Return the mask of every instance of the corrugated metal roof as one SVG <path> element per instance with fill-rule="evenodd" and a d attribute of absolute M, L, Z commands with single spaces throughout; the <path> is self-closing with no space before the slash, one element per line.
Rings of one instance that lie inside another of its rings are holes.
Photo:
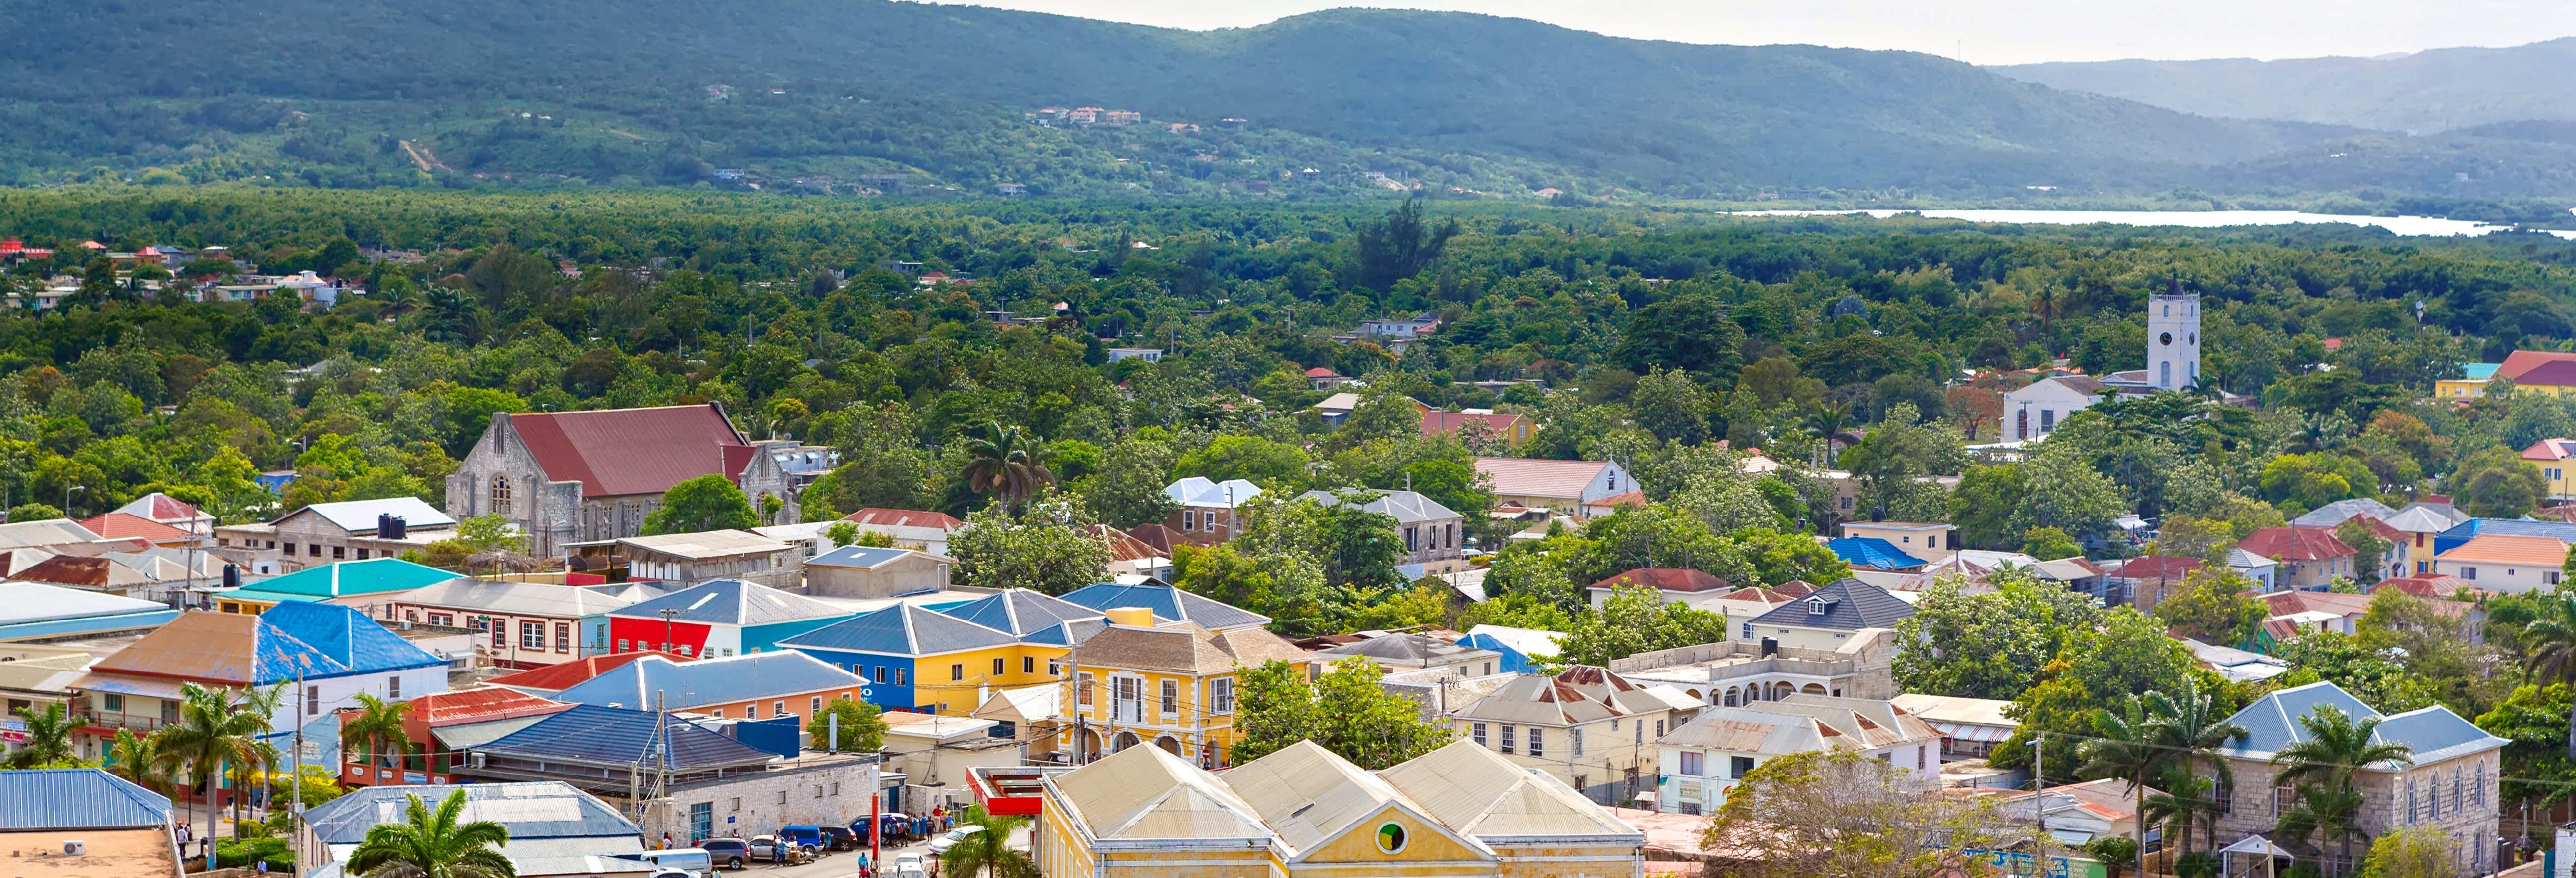
<path fill-rule="evenodd" d="M 339 561 L 252 583 L 245 589 L 274 594 L 325 598 L 415 589 L 460 578 L 456 573 L 394 558 Z"/>
<path fill-rule="evenodd" d="M 1592 839 L 1596 843 L 1643 844 L 1642 833 L 1600 806 L 1589 801 L 1553 774 L 1523 767 L 1468 740 L 1460 740 L 1380 772 L 1383 779 L 1426 809 L 1430 817 L 1464 834 L 1490 843 L 1522 838 Z"/>
<path fill-rule="evenodd" d="M 583 482 L 585 497 L 661 494 L 682 481 L 711 474 L 733 476 L 723 471 L 724 447 L 748 444 L 728 423 L 717 405 L 701 405 L 508 415 L 510 425 L 550 480 Z"/>
<path fill-rule="evenodd" d="M 599 799 L 559 781 L 486 784 L 360 787 L 306 811 L 306 820 L 318 839 L 326 844 L 359 844 L 374 825 L 401 822 L 411 796 L 418 796 L 433 807 L 453 793 L 462 790 L 468 798 L 460 821 L 493 821 L 504 825 L 515 848 L 522 842 L 556 838 L 623 839 L 631 842 L 639 833 L 635 825 Z M 600 853 L 615 853 L 613 844 L 602 844 Z"/>
<path fill-rule="evenodd" d="M 640 762 L 649 768 L 661 763 L 674 771 L 766 764 L 777 756 L 675 717 L 666 722 L 668 748 L 657 746 L 655 712 L 583 704 L 549 716 L 528 727 L 477 748 L 481 752 L 552 761 L 569 761 L 624 766 Z"/>
<path fill-rule="evenodd" d="M 280 517 L 280 522 L 306 512 L 316 514 L 348 533 L 374 533 L 378 527 L 380 514 L 403 518 L 409 528 L 424 529 L 454 526 L 457 522 L 452 517 L 416 497 L 403 496 L 391 498 L 329 502 L 311 504 Z"/>
<path fill-rule="evenodd" d="M 371 673 L 416 668 L 445 666 L 447 661 L 416 646 L 354 609 L 327 604 L 289 603 L 272 608 L 258 617 L 263 623 L 324 654 L 354 673 Z"/>
<path fill-rule="evenodd" d="M 84 830 L 159 827 L 171 823 L 172 801 L 98 768 L 0 770 L 0 831 Z"/>
<path fill-rule="evenodd" d="M 1379 778 L 1307 739 L 1235 767 L 1219 778 L 1254 810 L 1290 851 L 1306 852 L 1351 830 L 1354 823 L 1394 804 L 1428 817 L 1428 811 Z M 1470 840 L 1463 846 L 1490 857 L 1491 851 Z"/>
<path fill-rule="evenodd" d="M 2293 743 L 2309 737 L 2299 719 L 2323 707 L 2332 707 L 2356 719 L 2383 717 L 2377 711 L 2332 683 L 2321 682 L 2272 692 L 2229 717 L 2228 722 L 2248 730 L 2246 735 L 2230 740 L 2220 751 L 2233 758 L 2266 760 Z M 2384 718 L 2372 735 L 2375 742 L 2405 744 L 2412 748 L 2414 763 L 2423 764 L 2505 746 L 2509 742 L 2486 734 L 2471 723 L 2439 705 Z"/>
<path fill-rule="evenodd" d="M 742 530 L 717 530 L 711 531 L 620 538 L 616 542 L 625 548 L 696 560 L 779 553 L 792 548 L 785 542 Z"/>
<path fill-rule="evenodd" d="M 24 522 L 0 523 L 0 548 L 19 548 L 97 542 L 102 538 L 65 517 Z"/>
<path fill-rule="evenodd" d="M 482 612 L 577 618 L 601 614 L 633 604 L 637 599 L 606 590 L 539 583 L 455 578 L 413 590 L 400 596 L 402 602 Z"/>
<path fill-rule="evenodd" d="M 1005 645 L 1017 640 L 1011 634 L 908 603 L 899 603 L 781 641 L 781 645 L 789 648 L 839 650 L 888 655 L 917 656 Z"/>
<path fill-rule="evenodd" d="M 1411 633 L 1393 633 L 1319 651 L 1318 655 L 1339 657 L 1360 656 L 1420 665 L 1473 659 L 1479 657 L 1496 657 L 1497 652 Z"/>
<path fill-rule="evenodd" d="M 473 749 L 502 738 L 540 722 L 550 713 L 435 727 L 430 730 L 432 737 L 452 750 Z"/>
<path fill-rule="evenodd" d="M 844 567 L 872 569 L 913 554 L 912 550 L 896 548 L 856 546 L 839 547 L 806 560 L 806 566 Z"/>
<path fill-rule="evenodd" d="M 1234 479 L 1218 482 L 1199 476 L 1191 476 L 1176 481 L 1166 487 L 1165 494 L 1182 506 L 1201 507 L 1234 508 L 1248 502 L 1261 494 L 1263 490 L 1256 484 L 1244 479 Z"/>
<path fill-rule="evenodd" d="M 2385 520 L 2393 516 L 2396 510 L 2377 500 L 2366 498 L 2356 498 L 2330 502 L 2292 520 L 2291 524 L 2304 527 L 2323 527 L 2330 528 L 2358 515 L 2366 515 L 2376 519 Z"/>
<path fill-rule="evenodd" d="M 1024 636 L 1049 627 L 1073 620 L 1103 618 L 1101 611 L 1027 589 L 1015 588 L 1006 590 L 942 611 L 948 615 L 1016 636 Z"/>
<path fill-rule="evenodd" d="M 1072 807 L 1074 817 L 1084 822 L 1094 837 L 1106 840 L 1217 839 L 1270 840 L 1273 834 L 1260 821 L 1255 810 L 1213 775 L 1153 746 L 1125 748 L 1074 770 L 1047 777 L 1044 782 Z"/>
<path fill-rule="evenodd" d="M 677 610 L 672 620 L 706 624 L 755 626 L 849 616 L 843 608 L 806 597 L 736 579 L 718 579 L 609 612 L 610 616 L 659 620 L 663 609 Z"/>
<path fill-rule="evenodd" d="M 1238 608 L 1167 585 L 1099 583 L 1078 589 L 1061 596 L 1065 601 L 1102 611 L 1122 607 L 1137 607 L 1151 610 L 1159 623 L 1191 622 L 1210 630 L 1231 629 L 1267 625 L 1269 617 Z"/>
<path fill-rule="evenodd" d="M 0 582 L 0 625 L 6 625 L 167 610 L 165 605 L 155 602 L 44 583 Z"/>
<path fill-rule="evenodd" d="M 649 708 L 659 695 L 662 708 L 685 711 L 700 706 L 808 694 L 837 689 L 855 690 L 866 682 L 857 676 L 800 651 L 787 650 L 678 662 L 656 656 L 632 661 L 558 693 L 554 700 L 574 703 Z"/>
<path fill-rule="evenodd" d="M 559 691 L 593 678 L 607 671 L 647 656 L 659 656 L 675 662 L 691 661 L 692 657 L 675 653 L 650 650 L 644 651 L 590 656 L 574 660 L 488 679 L 485 683 L 522 690 Z"/>
<path fill-rule="evenodd" d="M 1491 457 L 1477 457 L 1475 464 L 1477 469 L 1492 480 L 1495 493 L 1500 495 L 1572 499 L 1580 499 L 1583 493 L 1611 464 L 1604 462 Z"/>
<path fill-rule="evenodd" d="M 1367 511 L 1392 516 L 1401 525 L 1463 518 L 1461 514 L 1420 493 L 1407 490 L 1360 490 L 1355 493 L 1367 495 L 1368 499 L 1357 505 Z M 1310 490 L 1296 499 L 1311 500 L 1327 506 L 1344 505 L 1339 492 Z"/>

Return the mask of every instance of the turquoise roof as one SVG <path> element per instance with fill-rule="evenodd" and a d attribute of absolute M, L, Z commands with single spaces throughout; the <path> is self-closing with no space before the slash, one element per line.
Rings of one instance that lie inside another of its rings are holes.
<path fill-rule="evenodd" d="M 257 582 L 233 594 L 246 599 L 271 600 L 283 595 L 287 600 L 319 600 L 342 596 L 410 590 L 459 578 L 459 574 L 394 558 L 377 558 L 333 563 Z"/>
<path fill-rule="evenodd" d="M 2487 381 L 2492 380 L 2501 368 L 2501 364 L 2485 363 L 2470 363 L 2463 366 L 2465 380 L 2478 381 Z"/>

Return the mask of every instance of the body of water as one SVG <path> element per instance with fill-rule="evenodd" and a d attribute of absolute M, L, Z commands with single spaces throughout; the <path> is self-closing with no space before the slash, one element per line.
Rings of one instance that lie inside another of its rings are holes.
<path fill-rule="evenodd" d="M 1787 210 L 1730 212 L 1734 216 L 1838 216 L 1865 214 L 1881 219 L 1912 212 L 1928 218 L 1988 223 L 2075 225 L 2102 224 L 2204 228 L 2306 224 L 2340 224 L 2382 228 L 2403 236 L 2478 236 L 2514 228 L 2474 221 L 2414 216 L 2392 217 L 2322 214 L 2291 211 L 2117 211 L 1972 209 L 1907 211 L 1895 210 Z M 2576 239 L 2576 231 L 2547 230 L 2548 235 Z"/>

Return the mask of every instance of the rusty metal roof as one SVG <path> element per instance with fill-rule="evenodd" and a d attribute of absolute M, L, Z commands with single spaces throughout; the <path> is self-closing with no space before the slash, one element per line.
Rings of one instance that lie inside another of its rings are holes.
<path fill-rule="evenodd" d="M 508 415 L 511 426 L 551 480 L 583 482 L 583 495 L 592 497 L 663 493 L 683 480 L 712 474 L 724 475 L 725 447 L 748 445 L 725 418 L 720 407 L 711 403 L 701 405 Z"/>

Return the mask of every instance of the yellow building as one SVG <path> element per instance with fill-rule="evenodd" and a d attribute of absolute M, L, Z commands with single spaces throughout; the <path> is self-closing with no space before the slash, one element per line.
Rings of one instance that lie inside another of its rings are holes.
<path fill-rule="evenodd" d="M 1278 659 L 1304 670 L 1311 660 L 1309 654 L 1258 626 L 1211 631 L 1191 621 L 1158 623 L 1153 611 L 1140 607 L 1114 607 L 1106 610 L 1109 624 L 1068 654 L 1075 682 L 1068 689 L 1059 748 L 1070 748 L 1084 762 L 1146 743 L 1210 769 L 1230 765 L 1238 671 Z"/>
<path fill-rule="evenodd" d="M 2443 400 L 2460 400 L 2480 398 L 2485 395 L 2489 383 L 2494 379 L 2501 368 L 2501 364 L 2464 363 L 2464 377 L 2457 379 L 2441 379 L 2436 382 L 2435 398 Z"/>
<path fill-rule="evenodd" d="M 1474 876 L 1634 878 L 1643 874 L 1643 834 L 1546 775 L 1530 772 L 1464 741 L 1373 774 L 1310 742 L 1301 742 L 1216 776 L 1154 747 L 1133 748 L 1044 781 L 1045 809 L 1036 853 L 1043 875 L 1239 878 L 1252 875 L 1375 878 Z"/>
<path fill-rule="evenodd" d="M 1014 588 L 939 612 L 914 604 L 897 604 L 781 640 L 780 646 L 801 651 L 867 679 L 866 699 L 882 708 L 966 717 L 997 690 L 1061 682 L 1068 643 L 1083 631 L 1100 627 L 1100 613 L 1032 591 Z"/>
<path fill-rule="evenodd" d="M 2521 452 L 2521 457 L 2541 473 L 2548 487 L 2549 497 L 2557 499 L 2576 497 L 2576 442 L 2565 438 L 2551 438 L 2541 440 Z"/>

